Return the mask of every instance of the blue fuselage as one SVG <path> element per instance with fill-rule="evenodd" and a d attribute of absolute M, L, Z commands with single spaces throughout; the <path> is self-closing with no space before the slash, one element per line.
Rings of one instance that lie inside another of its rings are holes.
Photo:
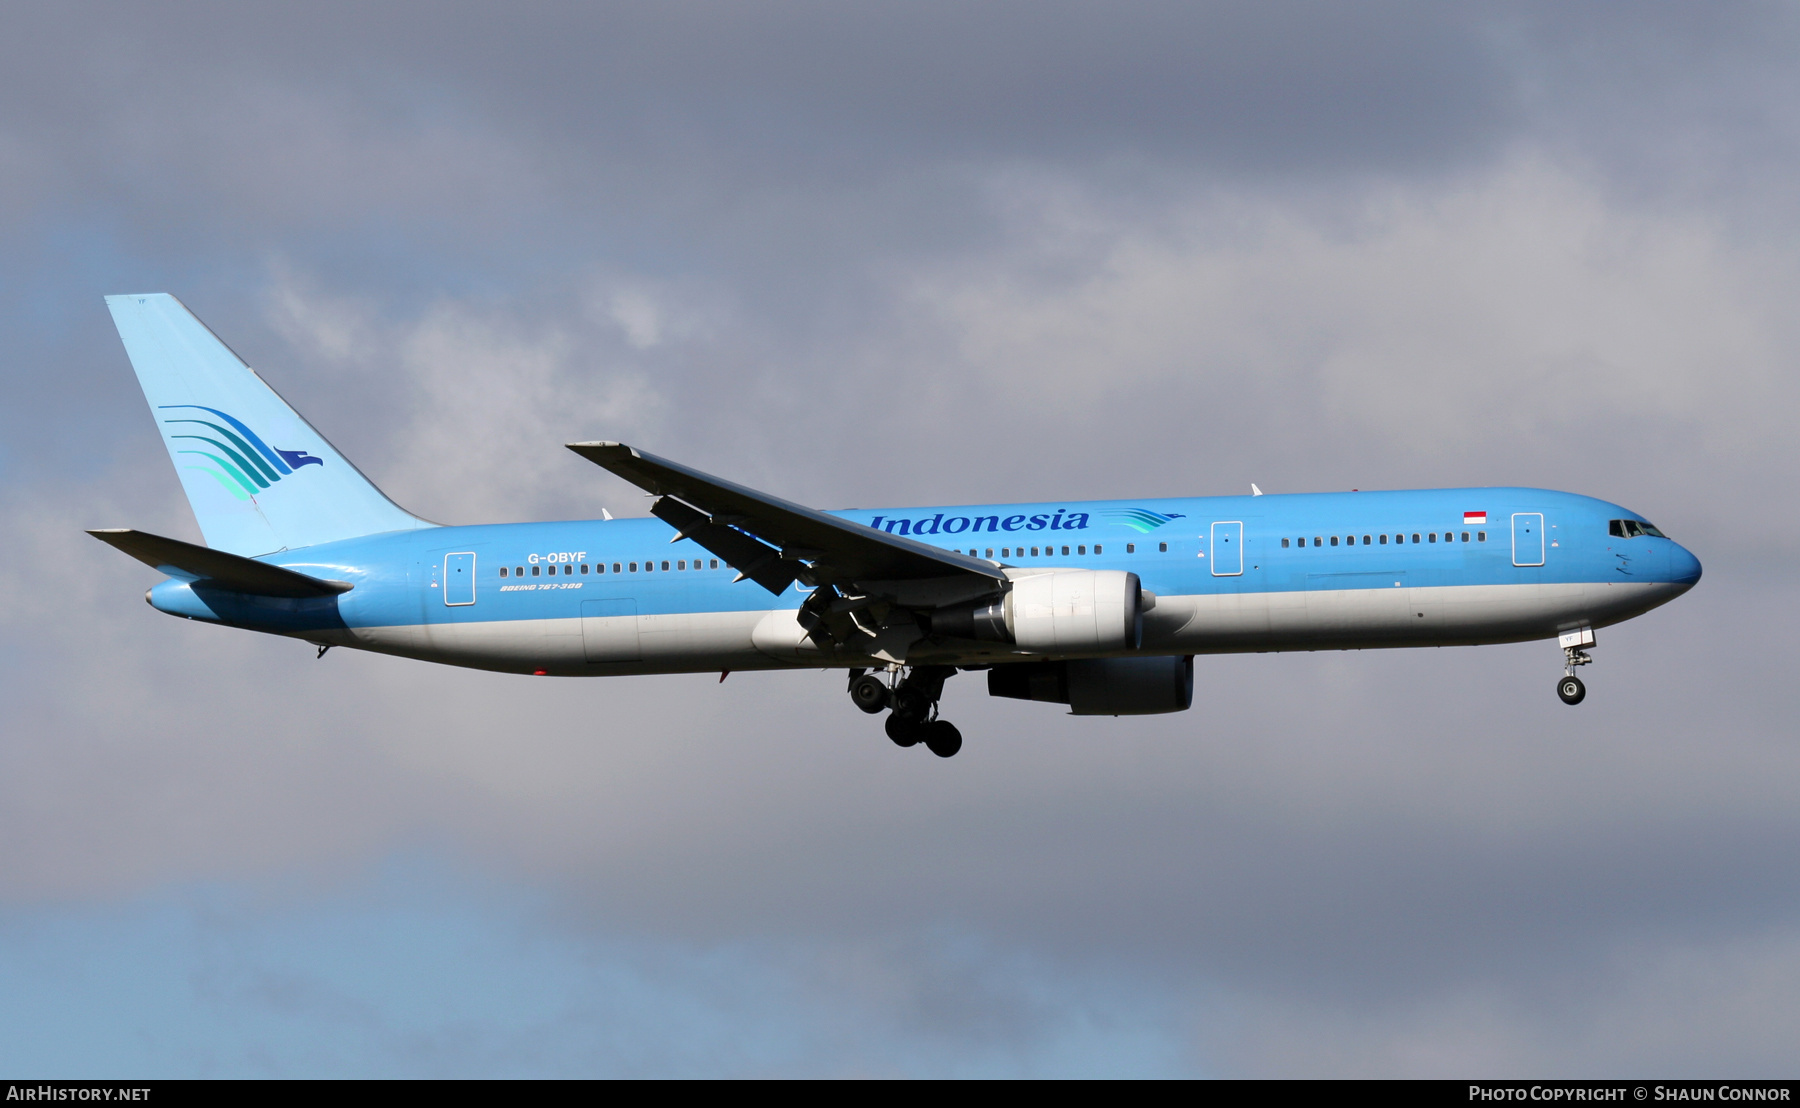
<path fill-rule="evenodd" d="M 1571 628 L 1612 624 L 1669 601 L 1699 580 L 1701 565 L 1684 547 L 1643 528 L 1638 514 L 1592 497 L 1528 488 L 1455 489 L 841 511 L 838 517 L 998 563 L 1014 573 L 1071 568 L 1131 570 L 1155 598 L 1138 652 L 1170 654 L 1484 643 L 1553 637 Z M 150 602 L 164 612 L 305 639 L 488 669 L 568 675 L 854 665 L 867 659 L 796 651 L 779 629 L 811 591 L 799 583 L 777 596 L 746 580 L 655 518 L 443 527 L 376 535 L 268 555 L 259 560 L 355 586 L 340 596 L 292 600 L 248 597 L 174 579 L 151 589 Z M 1027 658 L 1022 652 L 920 635 L 907 660 L 966 665 Z"/>

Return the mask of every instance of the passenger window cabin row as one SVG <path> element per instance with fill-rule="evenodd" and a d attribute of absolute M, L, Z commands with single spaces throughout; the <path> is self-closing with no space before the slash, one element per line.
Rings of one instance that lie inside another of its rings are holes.
<path fill-rule="evenodd" d="M 1001 547 L 998 552 L 1000 558 L 1049 557 L 1058 556 L 1058 547 L 1049 545 L 1039 547 Z M 1086 556 L 1089 552 L 1086 544 L 1060 546 L 1060 556 Z M 990 560 L 995 558 L 996 552 L 994 548 L 970 548 L 965 552 L 972 557 L 983 557 Z M 1093 544 L 1092 554 L 1103 555 L 1104 544 Z M 1124 553 L 1131 554 L 1136 553 L 1136 543 L 1126 543 Z M 1159 551 L 1166 553 L 1169 545 L 1165 542 L 1159 544 Z"/>
<path fill-rule="evenodd" d="M 584 562 L 498 568 L 500 578 L 548 575 L 603 574 L 607 571 L 606 563 Z M 1281 546 L 1320 547 L 1358 544 L 1358 536 L 1332 536 L 1281 538 Z M 1000 558 L 1058 557 L 1057 546 L 999 547 Z M 664 572 L 721 568 L 718 559 L 662 560 L 659 567 Z M 1089 552 L 1086 544 L 1060 546 L 1060 556 L 1086 556 Z M 1360 537 L 1361 545 L 1387 545 L 1390 541 L 1390 534 L 1366 535 Z M 613 574 L 640 572 L 639 562 L 615 563 L 610 567 Z M 1440 542 L 1439 532 L 1411 533 L 1411 543 Z M 1460 532 L 1460 542 L 1487 542 L 1487 531 L 1468 532 Z M 1634 530 L 1641 527 L 1644 533 L 1661 535 L 1648 525 L 1639 525 L 1632 521 L 1613 521 L 1615 534 L 1620 534 L 1621 523 L 1631 523 Z M 994 559 L 995 548 L 970 548 L 966 552 L 969 556 Z M 1391 542 L 1404 545 L 1409 539 L 1403 532 L 1391 536 Z M 647 560 L 642 565 L 642 572 L 656 572 L 658 563 Z M 1457 533 L 1443 532 L 1440 540 L 1446 543 L 1457 541 Z M 1124 553 L 1135 554 L 1137 543 L 1126 543 Z M 1093 555 L 1103 555 L 1104 544 L 1093 544 Z M 1159 542 L 1157 552 L 1168 553 L 1168 542 Z"/>
<path fill-rule="evenodd" d="M 500 578 L 548 575 L 602 574 L 606 572 L 606 563 L 584 563 L 562 563 L 530 566 L 499 567 Z M 1058 547 L 1045 545 L 1041 547 L 999 548 L 1001 558 L 1046 557 L 1058 556 Z M 697 570 L 704 568 L 720 569 L 719 559 L 690 560 L 661 561 L 660 566 L 662 572 Z M 1085 556 L 1090 552 L 1087 544 L 1060 547 L 1061 556 Z M 615 563 L 611 564 L 613 574 L 640 572 L 639 562 Z M 966 551 L 971 556 L 993 558 L 996 552 L 993 548 L 985 549 L 972 548 Z M 647 561 L 642 564 L 642 572 L 655 572 L 658 563 Z M 1093 555 L 1103 555 L 1105 544 L 1092 544 Z M 1136 553 L 1136 543 L 1127 543 L 1125 553 Z M 1166 553 L 1168 543 L 1159 543 L 1159 550 Z"/>
<path fill-rule="evenodd" d="M 1310 545 L 1314 547 L 1328 546 L 1335 547 L 1340 545 L 1340 535 L 1326 536 L 1312 536 Z M 1440 532 L 1411 533 L 1410 540 L 1414 545 L 1422 542 L 1435 543 L 1440 542 Z M 1362 545 L 1387 545 L 1390 541 L 1390 534 L 1373 535 L 1365 534 L 1359 538 Z M 1464 543 L 1470 542 L 1472 533 L 1475 542 L 1485 542 L 1489 539 L 1486 531 L 1462 531 L 1459 540 Z M 1458 533 L 1447 531 L 1441 534 L 1441 542 L 1448 543 L 1458 541 Z M 1391 541 L 1396 544 L 1405 544 L 1409 538 L 1404 532 L 1391 535 Z M 1358 545 L 1358 537 L 1354 535 L 1341 536 L 1342 544 L 1346 546 Z M 1309 546 L 1309 539 L 1303 536 L 1291 540 L 1296 545 L 1303 548 Z M 1290 539 L 1285 537 L 1280 540 L 1282 548 L 1290 548 Z"/>
<path fill-rule="evenodd" d="M 558 564 L 534 565 L 529 567 L 529 575 L 535 577 L 546 573 L 550 576 L 584 574 L 590 574 L 590 563 L 560 563 L 560 571 Z M 700 570 L 706 567 L 715 570 L 721 568 L 718 559 L 703 560 L 698 558 L 690 560 L 661 561 L 660 566 L 662 572 Z M 614 574 L 639 572 L 640 566 L 638 562 L 620 563 L 614 562 L 611 570 Z M 523 577 L 527 575 L 527 566 L 510 567 L 510 577 Z M 606 574 L 606 563 L 592 563 L 591 573 Z M 646 560 L 642 565 L 643 572 L 655 572 L 658 563 Z M 509 567 L 500 566 L 499 577 L 509 578 Z M 710 566 L 702 565 L 703 561 L 710 561 Z"/>
<path fill-rule="evenodd" d="M 1016 558 L 1045 556 L 1050 557 L 1057 556 L 1057 547 L 1047 545 L 1040 547 L 1004 547 L 999 549 L 999 557 L 1004 558 Z M 1074 555 L 1083 556 L 1088 555 L 1088 546 L 1084 544 L 1073 546 L 1061 546 L 1061 555 L 1066 556 Z M 984 557 L 990 560 L 994 559 L 996 552 L 994 548 L 977 549 L 972 547 L 965 552 L 972 557 Z M 1098 555 L 1103 554 L 1103 544 L 1093 544 L 1093 554 Z"/>

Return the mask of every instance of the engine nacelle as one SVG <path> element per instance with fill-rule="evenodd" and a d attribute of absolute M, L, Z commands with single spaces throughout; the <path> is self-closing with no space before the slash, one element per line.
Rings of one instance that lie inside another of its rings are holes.
<path fill-rule="evenodd" d="M 1113 570 L 1061 570 L 1015 580 L 1005 599 L 1007 624 L 1015 643 L 1023 649 L 1044 653 L 1067 653 L 1135 649 L 1140 644 L 1142 623 L 1140 581 L 1135 573 Z"/>
<path fill-rule="evenodd" d="M 1136 574 L 1118 570 L 1058 570 L 1016 579 L 1003 599 L 988 605 L 963 609 L 939 610 L 929 616 L 932 632 L 985 641 L 1013 643 L 1026 650 L 1045 654 L 1102 652 L 1137 648 L 1141 641 L 1142 611 L 1147 605 Z"/>
<path fill-rule="evenodd" d="M 1150 657 L 1109 658 L 998 665 L 988 671 L 989 694 L 995 696 L 1068 704 L 1073 715 L 1113 715 L 1160 714 L 1187 710 L 1192 704 L 1193 656 L 1158 656 Z"/>

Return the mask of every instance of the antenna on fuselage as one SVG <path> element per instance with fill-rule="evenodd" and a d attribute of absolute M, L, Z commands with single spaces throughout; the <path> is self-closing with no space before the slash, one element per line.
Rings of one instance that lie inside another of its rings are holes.
<path fill-rule="evenodd" d="M 1262 491 L 1257 486 L 1254 482 L 1251 482 L 1252 496 L 1259 496 L 1263 495 Z"/>

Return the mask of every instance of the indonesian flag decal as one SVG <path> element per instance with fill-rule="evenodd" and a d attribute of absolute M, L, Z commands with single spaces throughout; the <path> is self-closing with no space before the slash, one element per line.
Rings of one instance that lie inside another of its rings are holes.
<path fill-rule="evenodd" d="M 1485 525 L 1487 521 L 1487 515 L 1485 511 L 1473 512 L 1464 511 L 1463 519 L 1464 525 Z"/>

